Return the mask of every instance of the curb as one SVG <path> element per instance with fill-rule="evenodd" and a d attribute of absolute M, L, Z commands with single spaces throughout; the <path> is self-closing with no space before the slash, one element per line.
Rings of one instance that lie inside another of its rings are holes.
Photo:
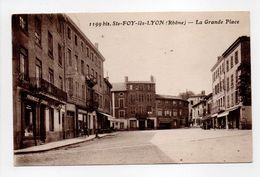
<path fill-rule="evenodd" d="M 99 134 L 99 137 L 94 137 L 90 139 L 83 140 L 78 142 L 74 142 L 67 144 L 61 145 L 61 146 L 46 148 L 47 149 L 33 150 L 26 151 L 18 150 L 16 153 L 14 150 L 14 155 L 22 154 L 35 153 L 45 152 L 48 151 L 61 148 L 68 146 L 82 143 L 90 141 L 93 141 L 94 139 L 98 139 L 108 136 L 114 136 L 118 134 L 116 133 L 112 133 L 114 134 L 106 134 L 102 135 L 101 133 L 101 137 Z"/>

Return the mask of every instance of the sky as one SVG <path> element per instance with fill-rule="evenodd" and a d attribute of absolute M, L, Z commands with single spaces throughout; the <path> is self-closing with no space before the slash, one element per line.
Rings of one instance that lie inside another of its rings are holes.
<path fill-rule="evenodd" d="M 210 70 L 216 62 L 218 57 L 240 36 L 245 35 L 250 36 L 249 12 L 157 12 L 155 13 L 94 13 L 68 14 L 90 40 L 93 43 L 98 43 L 99 50 L 105 58 L 104 67 L 105 78 L 108 74 L 111 83 L 124 81 L 124 77 L 127 75 L 130 81 L 144 81 L 149 80 L 151 75 L 155 76 L 156 84 L 156 94 L 176 95 L 187 90 L 190 90 L 197 94 L 204 90 L 207 94 L 212 92 L 211 81 L 212 76 Z M 146 22 L 149 20 L 161 20 L 165 23 L 161 25 L 126 25 L 112 26 L 113 21 L 119 22 L 128 21 L 139 21 Z M 166 22 L 171 21 L 186 22 L 186 25 L 167 25 Z M 111 26 L 92 26 L 97 22 L 109 22 Z M 212 21 L 223 21 L 223 24 L 207 24 L 205 20 Z M 230 19 L 234 21 L 239 21 L 238 24 L 226 24 L 226 19 Z M 197 24 L 195 20 L 201 21 L 203 24 Z"/>

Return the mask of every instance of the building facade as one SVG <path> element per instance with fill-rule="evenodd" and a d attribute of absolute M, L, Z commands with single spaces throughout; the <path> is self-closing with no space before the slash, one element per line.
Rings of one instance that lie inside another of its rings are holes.
<path fill-rule="evenodd" d="M 66 106 L 67 96 L 65 88 L 65 76 L 64 47 L 64 33 L 62 30 L 64 19 L 62 15 L 42 15 L 38 14 L 32 15 L 21 14 L 21 15 L 12 15 L 12 21 L 13 69 L 13 111 L 14 115 L 13 119 L 14 123 L 14 149 L 22 148 L 28 146 L 41 144 L 47 142 L 59 140 L 64 138 L 64 122 L 66 111 Z"/>
<path fill-rule="evenodd" d="M 113 108 L 115 117 L 125 120 L 125 124 L 121 123 L 122 127 L 133 130 L 138 129 L 144 130 L 145 129 L 153 129 L 157 127 L 157 121 L 155 113 L 155 83 L 152 75 L 150 81 L 129 81 L 127 76 L 124 83 L 117 83 L 113 84 L 113 89 L 112 89 L 114 104 Z"/>
<path fill-rule="evenodd" d="M 13 72 L 14 140 L 14 149 L 17 149 L 63 139 L 67 138 L 71 138 L 87 134 L 92 134 L 101 129 L 106 129 L 110 127 L 108 117 L 111 117 L 111 94 L 109 94 L 112 85 L 103 77 L 103 62 L 106 60 L 98 50 L 97 45 L 92 44 L 91 42 L 70 18 L 64 14 L 20 14 L 12 16 Z"/>
<path fill-rule="evenodd" d="M 198 123 L 197 121 L 196 123 L 197 116 L 195 116 L 194 112 L 195 114 L 195 112 L 193 108 L 193 106 L 197 104 L 203 100 L 204 100 L 204 99 L 206 95 L 205 96 L 205 91 L 201 91 L 201 93 L 199 94 L 190 96 L 187 100 L 189 102 L 188 109 L 189 109 L 188 120 L 189 127 L 194 126 L 199 126 Z"/>
<path fill-rule="evenodd" d="M 212 116 L 214 127 L 225 128 L 251 128 L 252 123 L 251 114 L 251 102 L 246 102 L 244 98 L 251 101 L 250 64 L 250 37 L 245 36 L 241 36 L 219 57 L 215 65 L 211 68 L 212 76 L 212 83 L 213 99 Z M 243 95 L 243 91 L 242 87 L 247 90 L 248 95 Z"/>
<path fill-rule="evenodd" d="M 103 63 L 105 60 L 101 53 L 98 50 L 97 46 L 93 45 L 89 40 L 84 34 L 70 18 L 66 16 L 65 18 L 64 33 L 65 43 L 66 71 L 65 69 L 67 88 L 68 98 L 66 108 L 67 106 L 67 115 L 68 119 L 66 133 L 66 137 L 75 137 L 81 135 L 85 128 L 89 134 L 93 134 L 96 130 L 100 128 L 98 122 L 98 111 L 102 112 L 103 108 L 103 88 L 104 84 L 103 71 Z"/>
<path fill-rule="evenodd" d="M 165 95 L 156 95 L 156 113 L 158 125 L 159 130 L 160 129 L 167 129 L 184 127 L 187 125 L 188 117 L 188 101 L 182 99 L 178 97 Z"/>

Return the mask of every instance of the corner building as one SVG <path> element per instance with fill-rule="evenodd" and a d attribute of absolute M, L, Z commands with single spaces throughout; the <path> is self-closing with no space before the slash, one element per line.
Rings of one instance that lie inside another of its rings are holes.
<path fill-rule="evenodd" d="M 249 93 L 251 93 L 251 89 L 250 56 L 250 37 L 245 36 L 241 36 L 230 46 L 227 49 L 222 55 L 218 57 L 216 64 L 211 68 L 212 76 L 212 81 L 213 101 L 212 114 L 211 116 L 213 120 L 214 127 L 230 129 L 228 128 L 237 128 L 241 129 L 246 128 L 251 128 L 252 124 L 251 111 L 251 101 L 247 102 L 242 100 L 243 94 L 241 91 L 241 87 Z M 251 100 L 251 94 L 245 95 L 244 96 L 247 100 Z M 247 69 L 243 67 L 247 65 Z"/>
<path fill-rule="evenodd" d="M 139 129 L 142 130 L 149 129 L 153 129 L 157 128 L 157 121 L 155 113 L 155 83 L 152 75 L 150 81 L 129 81 L 127 76 L 124 83 L 114 83 L 112 91 L 113 97 L 113 115 L 117 118 L 121 120 L 121 128 L 133 130 Z"/>
<path fill-rule="evenodd" d="M 188 105 L 188 101 L 184 100 L 179 97 L 166 95 L 156 95 L 156 110 L 158 126 L 159 129 L 167 129 L 178 128 L 187 126 L 188 122 L 188 111 L 189 113 Z"/>
<path fill-rule="evenodd" d="M 12 60 L 13 66 L 13 113 L 14 149 L 24 148 L 29 146 L 42 144 L 47 142 L 60 140 L 64 138 L 64 121 L 66 113 L 66 106 L 67 96 L 65 88 L 65 71 L 64 52 L 65 48 L 63 27 L 64 23 L 64 19 L 62 15 L 46 15 L 36 14 L 32 15 L 22 14 L 12 15 L 12 40 L 13 56 Z"/>

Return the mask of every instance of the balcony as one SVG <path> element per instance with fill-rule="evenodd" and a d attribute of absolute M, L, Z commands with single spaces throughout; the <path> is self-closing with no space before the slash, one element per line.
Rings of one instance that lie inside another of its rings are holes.
<path fill-rule="evenodd" d="M 41 92 L 49 94 L 63 101 L 67 101 L 67 93 L 64 91 L 60 89 L 51 83 L 41 78 L 41 79 L 36 78 L 34 77 L 35 78 L 30 78 L 30 85 L 32 90 L 36 92 Z"/>
<path fill-rule="evenodd" d="M 92 75 L 87 75 L 85 78 L 87 84 L 90 88 L 94 87 L 97 83 L 97 82 L 96 78 Z"/>

